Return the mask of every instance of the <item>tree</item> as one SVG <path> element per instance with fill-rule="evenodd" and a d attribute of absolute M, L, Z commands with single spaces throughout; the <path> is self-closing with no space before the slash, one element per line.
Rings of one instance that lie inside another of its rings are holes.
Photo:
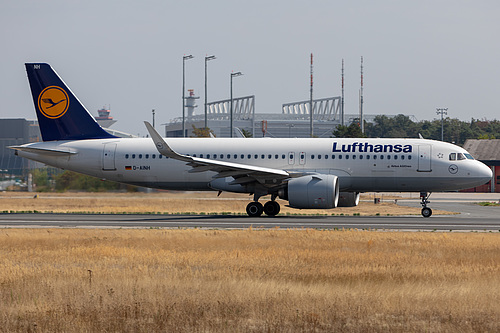
<path fill-rule="evenodd" d="M 352 123 L 352 124 L 348 126 L 342 125 L 338 125 L 337 127 L 332 133 L 334 137 L 343 138 L 364 138 L 368 137 L 366 135 L 362 133 L 360 126 L 356 123 Z"/>
<path fill-rule="evenodd" d="M 54 178 L 56 184 L 55 189 L 58 191 L 64 191 L 73 190 L 82 191 L 97 192 L 114 191 L 126 189 L 131 192 L 136 188 L 122 184 L 109 181 L 104 181 L 98 178 L 77 173 L 69 171 L 65 171 Z"/>
<path fill-rule="evenodd" d="M 253 136 L 252 134 L 249 130 L 241 129 L 242 133 L 243 134 L 245 138 L 252 138 Z"/>
<path fill-rule="evenodd" d="M 197 128 L 194 124 L 192 125 L 194 137 L 210 137 L 210 133 L 211 134 L 215 137 L 215 133 L 209 128 L 208 127 L 204 128 Z"/>

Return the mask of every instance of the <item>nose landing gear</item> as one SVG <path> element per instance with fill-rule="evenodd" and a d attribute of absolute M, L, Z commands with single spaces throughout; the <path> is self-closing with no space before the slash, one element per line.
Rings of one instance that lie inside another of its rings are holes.
<path fill-rule="evenodd" d="M 432 209 L 426 206 L 429 203 L 431 202 L 427 200 L 430 197 L 431 193 L 424 192 L 420 192 L 421 204 L 423 208 L 422 207 L 421 213 L 423 217 L 427 218 L 431 216 L 432 214 Z"/>

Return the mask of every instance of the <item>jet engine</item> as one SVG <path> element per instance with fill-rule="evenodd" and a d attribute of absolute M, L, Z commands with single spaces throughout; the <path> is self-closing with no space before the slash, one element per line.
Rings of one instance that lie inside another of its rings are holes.
<path fill-rule="evenodd" d="M 340 192 L 338 204 L 338 207 L 354 207 L 358 205 L 359 203 L 360 197 L 360 193 L 358 192 Z"/>
<path fill-rule="evenodd" d="M 281 198 L 289 201 L 289 205 L 294 208 L 305 209 L 327 209 L 337 207 L 339 198 L 339 186 L 338 177 L 333 175 L 318 174 L 316 175 L 309 175 L 291 179 L 285 188 L 281 190 L 278 194 Z"/>

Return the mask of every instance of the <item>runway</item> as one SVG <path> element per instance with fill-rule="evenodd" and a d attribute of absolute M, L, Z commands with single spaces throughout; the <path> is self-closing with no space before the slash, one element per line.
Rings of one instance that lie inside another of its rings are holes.
<path fill-rule="evenodd" d="M 42 227 L 83 228 L 196 228 L 219 229 L 273 228 L 290 229 L 310 228 L 319 229 L 343 229 L 435 231 L 477 231 L 500 232 L 500 207 L 488 206 L 478 206 L 477 202 L 485 201 L 498 202 L 500 194 L 463 193 L 435 193 L 431 199 L 431 208 L 458 213 L 457 215 L 434 215 L 427 219 L 419 215 L 415 216 L 285 216 L 251 218 L 247 216 L 237 215 L 139 215 L 71 214 L 0 214 L 0 228 Z M 398 200 L 399 205 L 419 207 L 419 199 L 410 197 L 404 197 Z"/>
<path fill-rule="evenodd" d="M 455 216 L 434 216 L 430 218 L 424 218 L 420 216 L 391 216 L 387 217 L 379 216 L 366 217 L 352 216 L 287 216 L 252 218 L 244 216 L 229 216 L 225 215 L 215 216 L 177 216 L 149 215 L 87 215 L 65 214 L 0 214 L 0 227 L 6 228 L 13 227 L 39 227 L 88 228 L 196 228 L 219 229 L 273 228 L 290 229 L 310 228 L 319 229 L 354 229 L 377 230 L 450 231 L 500 231 L 500 218 L 466 218 Z"/>

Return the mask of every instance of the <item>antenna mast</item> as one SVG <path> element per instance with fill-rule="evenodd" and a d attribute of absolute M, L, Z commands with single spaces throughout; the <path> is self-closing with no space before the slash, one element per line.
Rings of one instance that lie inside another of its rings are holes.
<path fill-rule="evenodd" d="M 363 56 L 361 56 L 361 79 L 360 98 L 360 121 L 361 132 L 364 133 L 364 128 L 363 109 Z"/>
<path fill-rule="evenodd" d="M 313 135 L 313 53 L 311 53 L 310 73 L 310 111 L 310 136 L 312 139 Z"/>
<path fill-rule="evenodd" d="M 344 59 L 342 59 L 342 63 L 341 78 L 341 83 L 342 87 L 341 89 L 342 93 L 341 100 L 341 125 L 344 126 Z"/>

